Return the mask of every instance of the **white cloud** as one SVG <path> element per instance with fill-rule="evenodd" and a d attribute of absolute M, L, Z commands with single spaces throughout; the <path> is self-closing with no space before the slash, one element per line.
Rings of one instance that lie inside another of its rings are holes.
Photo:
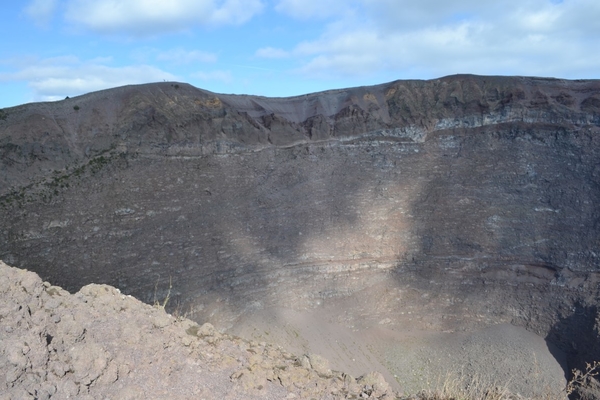
<path fill-rule="evenodd" d="M 160 61 L 167 61 L 173 64 L 187 64 L 199 62 L 202 63 L 211 63 L 217 61 L 217 55 L 213 53 L 210 53 L 197 50 L 187 51 L 181 48 L 177 48 L 162 52 L 157 54 L 156 59 Z"/>
<path fill-rule="evenodd" d="M 500 13 L 504 13 L 512 7 L 511 3 L 520 4 L 513 0 L 506 0 L 498 7 L 492 2 L 486 2 L 479 0 L 455 0 L 451 1 L 429 0 L 410 1 L 406 0 L 362 0 L 364 15 L 377 23 L 382 29 L 405 30 L 419 29 L 432 24 L 438 25 L 482 15 L 489 12 L 494 13 L 497 8 Z"/>
<path fill-rule="evenodd" d="M 177 80 L 176 76 L 151 66 L 145 65 L 114 67 L 105 64 L 107 59 L 98 59 L 83 61 L 74 56 L 61 57 L 36 60 L 29 60 L 28 66 L 22 68 L 17 72 L 0 74 L 0 81 L 25 81 L 33 91 L 33 100 L 38 101 L 54 100 L 98 90 L 124 85 L 169 80 Z"/>
<path fill-rule="evenodd" d="M 382 73 L 394 74 L 399 77 L 432 77 L 456 73 L 540 75 L 546 76 L 575 77 L 596 76 L 600 66 L 597 45 L 600 41 L 600 4 L 597 0 L 566 0 L 560 3 L 550 0 L 508 0 L 502 3 L 461 0 L 456 1 L 424 0 L 417 2 L 405 0 L 356 0 L 351 2 L 356 12 L 338 15 L 321 33 L 320 37 L 302 42 L 289 49 L 260 48 L 255 54 L 264 56 L 289 53 L 298 59 L 301 66 L 296 71 L 309 77 L 321 77 L 326 78 L 347 76 L 366 77 Z M 300 7 L 302 3 L 292 0 L 282 0 L 278 7 Z M 295 13 L 302 15 L 300 8 Z"/>
<path fill-rule="evenodd" d="M 24 10 L 27 15 L 39 26 L 44 26 L 48 24 L 52 18 L 57 5 L 57 0 L 33 0 Z"/>
<path fill-rule="evenodd" d="M 212 71 L 199 71 L 192 74 L 191 73 L 191 77 L 204 81 L 216 81 L 224 83 L 229 84 L 233 82 L 233 77 L 230 71 L 222 70 L 214 70 Z"/>
<path fill-rule="evenodd" d="M 75 24 L 96 32 L 113 34 L 124 33 L 138 35 L 154 35 L 163 33 L 184 31 L 192 27 L 200 25 L 235 25 L 242 24 L 261 12 L 263 5 L 261 0 L 226 0 L 222 1 L 214 0 L 172 0 L 168 1 L 158 0 L 69 0 L 66 13 L 66 19 Z"/>
<path fill-rule="evenodd" d="M 263 7 L 262 1 L 258 0 L 225 0 L 223 4 L 214 8 L 209 21 L 210 24 L 223 25 L 227 25 L 232 24 L 239 25 L 244 23 L 262 11 Z"/>
<path fill-rule="evenodd" d="M 255 56 L 262 58 L 277 59 L 286 58 L 290 56 L 290 53 L 282 49 L 270 47 L 264 47 L 266 48 L 261 48 L 256 51 Z"/>
<path fill-rule="evenodd" d="M 298 19 L 323 18 L 339 15 L 351 9 L 353 1 L 343 0 L 280 0 L 275 7 L 276 11 Z"/>

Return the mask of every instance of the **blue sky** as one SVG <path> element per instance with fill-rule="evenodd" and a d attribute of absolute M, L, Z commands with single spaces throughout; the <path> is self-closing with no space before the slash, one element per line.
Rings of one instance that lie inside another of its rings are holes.
<path fill-rule="evenodd" d="M 541 76 L 568 78 L 600 78 L 600 0 L 505 0 L 501 2 L 480 0 L 90 0 L 30 0 L 4 2 L 2 12 L 0 59 L 0 108 L 35 101 L 57 100 L 101 89 L 129 84 L 175 80 L 219 93 L 241 93 L 272 96 L 289 96 L 336 88 L 376 84 L 399 79 L 428 79 L 459 73 Z"/>

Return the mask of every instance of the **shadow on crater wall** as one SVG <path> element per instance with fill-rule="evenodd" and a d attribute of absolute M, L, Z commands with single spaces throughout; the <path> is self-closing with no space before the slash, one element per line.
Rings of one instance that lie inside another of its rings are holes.
<path fill-rule="evenodd" d="M 561 103 L 551 110 L 527 102 L 528 92 L 511 88 L 488 92 L 484 78 L 468 84 L 440 81 L 381 86 L 372 97 L 358 89 L 332 92 L 330 115 L 315 115 L 313 100 L 290 99 L 291 108 L 283 107 L 296 118 L 289 121 L 269 111 L 265 100 L 192 93 L 196 100 L 171 93 L 164 111 L 142 95 L 121 116 L 133 115 L 126 131 L 111 132 L 135 150 L 110 158 L 55 189 L 56 196 L 5 210 L 2 255 L 9 264 L 37 271 L 42 278 L 73 291 L 88 283 L 107 283 L 148 302 L 166 297 L 169 279 L 173 285 L 171 305 L 181 307 L 195 319 L 216 321 L 228 328 L 240 315 L 268 307 L 315 308 L 341 298 L 355 296 L 354 318 L 376 323 L 386 318 L 434 329 L 457 330 L 507 321 L 526 326 L 558 346 L 571 340 L 571 332 L 560 320 L 559 307 L 547 306 L 551 296 L 574 298 L 598 265 L 600 184 L 598 135 L 575 124 L 593 124 L 594 114 L 577 113 Z M 223 101 L 235 101 L 246 107 L 243 112 L 223 107 Z M 223 137 L 207 151 L 200 141 Z M 556 284 L 566 275 L 571 276 L 568 288 Z M 189 120 L 176 120 L 182 109 Z M 311 143 L 312 138 L 333 140 Z"/>
<path fill-rule="evenodd" d="M 592 364 L 600 360 L 600 315 L 597 305 L 586 305 L 578 302 L 571 307 L 569 314 L 560 318 L 552 327 L 546 337 L 550 350 L 557 349 L 566 355 L 565 375 L 568 381 L 573 378 L 572 373 L 573 369 L 585 372 L 588 364 Z M 595 399 L 600 398 L 600 384 L 595 378 L 595 385 L 589 385 L 571 396 L 576 399 Z"/>

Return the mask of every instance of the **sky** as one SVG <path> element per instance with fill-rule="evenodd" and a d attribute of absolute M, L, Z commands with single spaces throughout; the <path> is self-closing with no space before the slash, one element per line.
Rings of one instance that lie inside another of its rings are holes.
<path fill-rule="evenodd" d="M 3 39 L 0 49 L 0 108 L 36 101 L 54 101 L 94 91 L 123 85 L 165 81 L 184 82 L 214 92 L 285 97 L 338 88 L 378 84 L 399 79 L 431 79 L 459 73 L 538 76 L 572 79 L 600 79 L 600 0 L 191 0 L 9 0 L 3 3 L 0 29 Z"/>

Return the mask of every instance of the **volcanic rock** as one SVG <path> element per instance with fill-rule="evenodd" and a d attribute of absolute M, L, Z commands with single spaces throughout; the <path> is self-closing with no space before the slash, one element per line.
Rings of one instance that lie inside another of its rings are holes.
<path fill-rule="evenodd" d="M 282 350 L 268 344 L 261 344 L 226 335 L 219 335 L 217 340 L 206 340 L 215 336 L 214 327 L 204 326 L 199 328 L 193 321 L 168 315 L 162 308 L 145 304 L 107 285 L 86 285 L 75 296 L 42 280 L 34 273 L 10 267 L 0 261 L 0 272 L 3 278 L 0 282 L 0 371 L 5 372 L 6 379 L 0 383 L 0 399 L 40 399 L 59 398 L 96 399 L 100 398 L 131 399 L 152 398 L 187 399 L 194 397 L 217 399 L 273 399 L 317 397 L 321 399 L 359 398 L 370 384 L 371 376 L 349 381 L 342 373 L 329 371 L 326 378 L 317 364 L 305 366 L 296 358 L 284 357 Z M 389 399 L 397 396 L 383 380 L 377 383 L 379 391 L 376 398 Z M 325 362 L 322 357 L 311 355 L 311 360 L 318 358 L 320 364 Z"/>
<path fill-rule="evenodd" d="M 74 292 L 91 283 L 110 284 L 149 303 L 171 298 L 166 307 L 186 314 L 193 320 L 261 341 L 270 337 L 296 351 L 324 354 L 334 369 L 343 369 L 357 376 L 378 369 L 392 385 L 401 386 L 403 370 L 373 351 L 369 337 L 390 338 L 392 348 L 400 331 L 475 334 L 495 326 L 517 325 L 542 338 L 565 372 L 600 358 L 597 324 L 600 274 L 600 81 L 458 75 L 427 81 L 405 81 L 283 98 L 214 94 L 185 84 L 161 83 L 117 88 L 50 103 L 35 103 L 3 110 L 6 118 L 0 121 L 0 257 L 9 264 L 35 271 L 45 280 Z M 520 376 L 517 390 L 527 390 L 527 378 Z"/>

